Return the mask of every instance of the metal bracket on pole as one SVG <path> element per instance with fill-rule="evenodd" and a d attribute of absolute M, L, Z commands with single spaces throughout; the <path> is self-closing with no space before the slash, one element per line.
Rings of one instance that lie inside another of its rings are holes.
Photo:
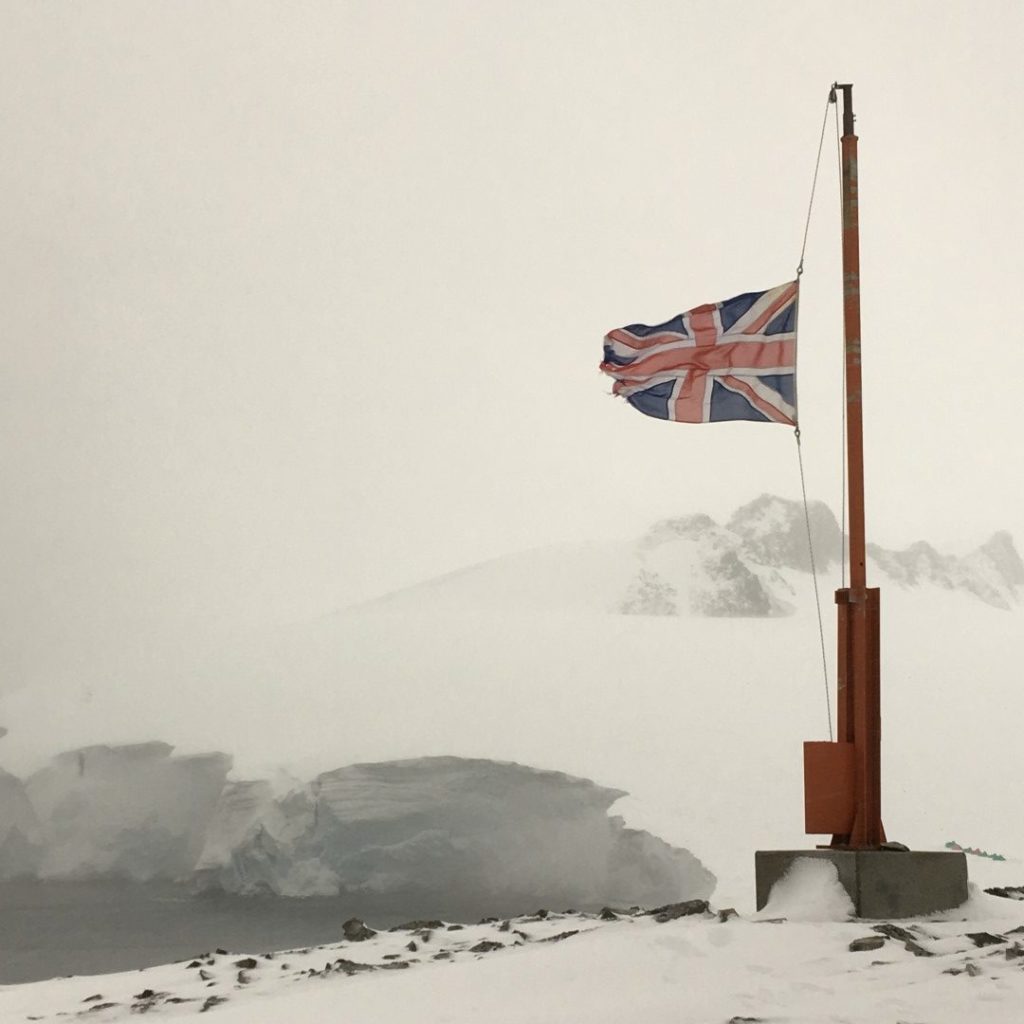
<path fill-rule="evenodd" d="M 853 84 L 834 83 L 832 90 L 833 97 L 837 89 L 842 90 L 844 103 L 843 126 L 843 135 L 854 135 L 854 128 L 855 116 L 853 112 L 852 101 Z"/>

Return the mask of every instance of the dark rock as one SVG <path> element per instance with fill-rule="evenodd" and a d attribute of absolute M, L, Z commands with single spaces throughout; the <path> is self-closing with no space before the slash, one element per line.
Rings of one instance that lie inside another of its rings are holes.
<path fill-rule="evenodd" d="M 579 929 L 559 933 L 553 936 L 547 937 L 540 941 L 547 942 L 557 942 L 579 934 Z"/>
<path fill-rule="evenodd" d="M 97 1003 L 89 1007 L 88 1012 L 92 1012 L 106 1009 L 118 1006 L 119 1004 L 115 1002 L 104 1002 L 102 1003 Z"/>
<path fill-rule="evenodd" d="M 400 959 L 400 954 L 386 954 L 381 958 L 386 961 Z"/>
<path fill-rule="evenodd" d="M 663 923 L 683 917 L 707 913 L 709 908 L 708 900 L 697 899 L 661 906 L 648 912 L 648 916 L 653 916 L 658 923 Z"/>
<path fill-rule="evenodd" d="M 200 960 L 192 960 L 186 967 L 190 969 L 197 968 L 201 966 Z"/>
<path fill-rule="evenodd" d="M 1005 936 L 999 935 L 994 935 L 985 931 L 976 933 L 967 933 L 965 937 L 970 939 L 976 947 L 982 947 L 1004 943 L 1008 941 Z"/>
<path fill-rule="evenodd" d="M 255 958 L 247 957 L 238 960 L 234 962 L 234 966 L 245 969 L 253 969 L 258 966 L 258 962 Z"/>
<path fill-rule="evenodd" d="M 452 955 L 451 951 L 443 951 L 433 955 L 433 960 L 444 960 L 451 959 Z"/>
<path fill-rule="evenodd" d="M 872 936 L 867 936 L 853 940 L 848 947 L 849 951 L 856 952 L 875 950 L 884 946 L 886 939 L 880 935 L 874 935 Z"/>
<path fill-rule="evenodd" d="M 930 957 L 936 955 L 922 946 L 912 939 L 904 942 L 904 949 L 910 952 L 917 957 Z"/>
<path fill-rule="evenodd" d="M 725 923 L 731 919 L 739 917 L 738 912 L 733 908 L 724 908 L 718 912 L 718 918 L 720 922 Z"/>
<path fill-rule="evenodd" d="M 335 966 L 347 975 L 351 975 L 362 972 L 372 971 L 376 969 L 374 965 L 355 962 L 345 959 L 340 958 L 335 961 Z"/>
<path fill-rule="evenodd" d="M 221 948 L 215 949 L 215 953 L 219 955 L 228 955 L 228 950 Z"/>
<path fill-rule="evenodd" d="M 460 924 L 452 924 L 447 926 L 447 931 L 454 931 L 463 930 L 464 926 Z"/>
<path fill-rule="evenodd" d="M 470 951 L 477 953 L 484 953 L 498 950 L 504 948 L 504 944 L 496 941 L 484 940 L 471 947 Z"/>
<path fill-rule="evenodd" d="M 984 890 L 986 893 L 1003 898 L 1017 900 L 1024 900 L 1024 886 L 1009 886 L 1005 887 L 992 887 Z"/>
<path fill-rule="evenodd" d="M 135 999 L 151 999 L 155 997 L 156 993 L 151 989 L 148 988 L 132 997 Z"/>
<path fill-rule="evenodd" d="M 608 907 L 604 907 L 600 912 L 599 916 L 601 920 L 607 921 L 618 920 L 619 916 L 613 910 Z"/>
<path fill-rule="evenodd" d="M 481 925 L 497 923 L 499 919 L 496 917 L 483 917 L 479 922 Z"/>
<path fill-rule="evenodd" d="M 1014 943 L 1014 946 L 1009 947 L 1004 951 L 1006 960 L 1008 960 L 1024 958 L 1024 947 L 1019 943 Z"/>
<path fill-rule="evenodd" d="M 374 937 L 377 933 L 363 922 L 356 918 L 351 918 L 343 923 L 342 928 L 345 939 L 349 941 L 364 941 Z"/>
<path fill-rule="evenodd" d="M 103 998 L 102 994 L 95 994 L 82 1000 L 84 1002 L 92 1002 L 102 1000 Z"/>
<path fill-rule="evenodd" d="M 210 981 L 214 979 L 214 975 L 206 970 L 200 969 L 199 974 L 200 979 L 204 981 Z"/>
<path fill-rule="evenodd" d="M 405 961 L 394 961 L 381 965 L 380 969 L 384 970 L 405 969 L 409 968 L 410 964 Z"/>
<path fill-rule="evenodd" d="M 212 995 L 207 997 L 199 1011 L 200 1012 L 206 1012 L 214 1007 L 227 1001 L 227 997 L 216 995 Z"/>
<path fill-rule="evenodd" d="M 888 938 L 905 942 L 914 941 L 916 937 L 912 932 L 900 926 L 890 923 L 884 923 L 872 926 L 872 930 Z"/>
<path fill-rule="evenodd" d="M 967 975 L 971 977 L 975 977 L 982 974 L 981 968 L 976 964 L 972 962 L 967 962 L 964 969 Z"/>
<path fill-rule="evenodd" d="M 249 984 L 250 980 L 251 980 L 248 974 L 243 970 L 239 970 L 236 976 L 236 980 L 238 984 L 243 985 Z"/>
<path fill-rule="evenodd" d="M 541 920 L 546 919 L 549 915 L 549 911 L 545 909 L 540 909 L 535 912 L 533 916 L 537 919 Z"/>
<path fill-rule="evenodd" d="M 500 932 L 507 932 L 510 930 L 511 924 L 510 920 L 504 920 L 501 924 L 498 930 Z"/>
<path fill-rule="evenodd" d="M 388 930 L 392 932 L 401 931 L 413 931 L 439 929 L 444 927 L 444 922 L 438 920 L 416 919 L 401 925 L 395 926 Z"/>
<path fill-rule="evenodd" d="M 405 947 L 407 951 L 414 952 L 418 951 L 418 946 L 414 941 L 410 941 Z"/>

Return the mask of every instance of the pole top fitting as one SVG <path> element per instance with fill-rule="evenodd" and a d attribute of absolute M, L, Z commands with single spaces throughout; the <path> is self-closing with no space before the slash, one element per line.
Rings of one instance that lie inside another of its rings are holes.
<path fill-rule="evenodd" d="M 852 101 L 852 91 L 853 87 L 852 83 L 842 83 L 834 82 L 830 94 L 830 102 L 835 102 L 836 90 L 842 90 L 844 110 L 843 119 L 843 136 L 852 136 L 854 133 L 854 126 L 855 116 L 853 112 Z"/>

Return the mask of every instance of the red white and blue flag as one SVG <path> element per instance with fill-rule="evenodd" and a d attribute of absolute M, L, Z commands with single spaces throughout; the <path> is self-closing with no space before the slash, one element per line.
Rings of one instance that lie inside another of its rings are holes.
<path fill-rule="evenodd" d="M 679 422 L 700 423 L 730 420 L 748 420 L 796 425 L 796 335 L 798 282 L 794 281 L 766 291 L 746 293 L 721 302 L 701 305 L 657 326 L 635 324 L 609 332 L 604 341 L 604 359 L 599 368 L 615 379 L 613 391 L 646 415 Z"/>

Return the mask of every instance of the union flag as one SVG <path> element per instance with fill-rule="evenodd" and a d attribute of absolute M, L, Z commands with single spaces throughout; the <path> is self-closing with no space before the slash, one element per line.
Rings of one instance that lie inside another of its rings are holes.
<path fill-rule="evenodd" d="M 745 293 L 725 301 L 698 306 L 656 326 L 636 324 L 612 331 L 604 338 L 604 359 L 599 368 L 614 379 L 613 391 L 647 416 L 688 423 L 746 420 L 796 425 L 796 337 L 798 286 L 797 280 L 765 291 Z"/>

